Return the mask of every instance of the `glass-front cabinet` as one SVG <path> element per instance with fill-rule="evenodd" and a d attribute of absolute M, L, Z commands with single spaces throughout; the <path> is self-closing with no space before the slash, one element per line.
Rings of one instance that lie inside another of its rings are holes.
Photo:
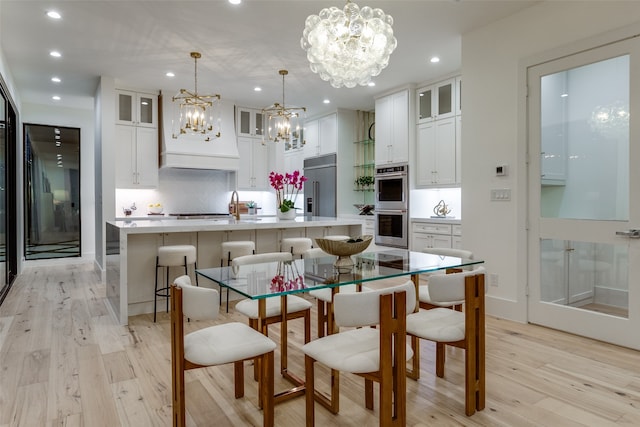
<path fill-rule="evenodd" d="M 422 123 L 451 117 L 455 116 L 457 108 L 456 105 L 456 79 L 452 78 L 441 82 L 418 89 L 417 105 L 418 117 L 418 123 Z"/>
<path fill-rule="evenodd" d="M 116 121 L 117 124 L 130 125 L 155 128 L 157 125 L 157 109 L 156 105 L 157 100 L 157 96 L 153 94 L 139 93 L 131 91 L 117 90 Z"/>
<path fill-rule="evenodd" d="M 251 108 L 237 107 L 237 135 L 243 137 L 262 138 L 264 130 L 264 126 L 262 110 Z"/>

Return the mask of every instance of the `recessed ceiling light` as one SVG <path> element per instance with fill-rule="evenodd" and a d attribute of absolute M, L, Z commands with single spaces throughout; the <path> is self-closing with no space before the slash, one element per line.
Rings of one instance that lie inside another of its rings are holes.
<path fill-rule="evenodd" d="M 51 78 L 51 81 L 55 83 L 60 83 L 61 81 L 62 80 L 58 77 L 55 76 Z"/>
<path fill-rule="evenodd" d="M 329 104 L 330 102 L 330 100 L 328 99 L 324 99 L 323 102 L 325 104 Z"/>
<path fill-rule="evenodd" d="M 374 87 L 376 85 L 375 82 L 371 81 L 368 83 L 369 88 L 370 87 Z"/>
<path fill-rule="evenodd" d="M 59 96 L 55 95 L 51 97 L 53 98 L 52 99 L 56 101 L 58 101 L 62 98 Z"/>
<path fill-rule="evenodd" d="M 258 92 L 262 91 L 261 87 L 254 87 L 254 91 Z"/>
<path fill-rule="evenodd" d="M 47 14 L 48 17 L 54 19 L 61 19 L 61 14 L 56 11 L 51 10 L 53 11 L 48 11 Z"/>
<path fill-rule="evenodd" d="M 561 93 L 561 97 L 564 97 L 562 98 L 567 97 L 569 96 L 567 93 L 563 93 L 562 95 Z"/>
<path fill-rule="evenodd" d="M 55 57 L 57 58 L 62 56 L 60 52 L 56 51 L 51 51 L 50 54 L 50 56 Z"/>
<path fill-rule="evenodd" d="M 230 4 L 237 5 L 241 3 L 241 0 L 229 0 L 229 2 Z"/>
<path fill-rule="evenodd" d="M 430 59 L 431 64 L 432 63 L 436 63 L 440 62 L 440 58 L 436 56 L 435 56 Z"/>
<path fill-rule="evenodd" d="M 167 72 L 165 75 L 168 77 L 175 77 L 175 74 L 172 72 Z"/>

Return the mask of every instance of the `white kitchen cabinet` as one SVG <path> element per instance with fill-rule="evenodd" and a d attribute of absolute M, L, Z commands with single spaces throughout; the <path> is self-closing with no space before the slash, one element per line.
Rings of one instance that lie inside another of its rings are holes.
<path fill-rule="evenodd" d="M 264 131 L 264 115 L 262 114 L 262 110 L 253 108 L 237 107 L 237 116 L 236 120 L 237 126 L 237 136 L 242 137 L 257 138 L 262 139 Z"/>
<path fill-rule="evenodd" d="M 158 144 L 157 129 L 145 127 L 125 125 L 115 125 L 115 136 L 115 164 L 116 188 L 153 188 L 158 186 Z"/>
<path fill-rule="evenodd" d="M 262 144 L 261 140 L 254 138 L 238 137 L 238 150 L 241 161 L 237 176 L 238 181 L 237 185 L 239 190 L 267 190 L 269 186 L 268 176 L 273 165 L 274 157 L 271 151 L 280 148 L 270 143 Z"/>
<path fill-rule="evenodd" d="M 418 111 L 417 123 L 422 123 L 454 117 L 457 111 L 456 100 L 456 79 L 452 78 L 438 83 L 417 89 L 417 113 Z"/>
<path fill-rule="evenodd" d="M 155 281 L 156 259 L 158 247 L 166 245 L 181 245 L 185 244 L 197 246 L 198 233 L 192 232 L 176 233 L 162 233 L 136 234 L 128 236 L 127 262 L 130 266 L 127 270 L 127 282 L 137 286 L 128 286 L 129 315 L 152 312 Z M 169 267 L 169 281 L 184 274 L 184 267 Z M 158 269 L 158 282 L 163 284 L 167 277 L 164 269 Z M 189 274 L 193 283 L 195 283 L 195 273 L 191 265 L 189 267 Z M 160 313 L 163 309 L 159 299 L 158 308 Z M 140 309 L 136 310 L 136 305 L 140 305 Z M 148 306 L 151 310 L 142 308 Z M 200 269 L 201 264 L 197 264 Z"/>
<path fill-rule="evenodd" d="M 289 151 L 285 151 L 284 156 L 284 171 L 292 172 L 293 171 L 298 170 L 302 172 L 304 168 L 304 150 L 290 150 Z"/>
<path fill-rule="evenodd" d="M 456 144 L 456 117 L 447 119 L 431 121 L 417 125 L 418 129 L 416 142 L 417 146 L 417 159 L 415 167 L 417 181 L 416 186 L 433 186 L 457 184 L 458 156 Z"/>
<path fill-rule="evenodd" d="M 456 103 L 455 101 L 456 111 L 456 116 L 458 116 L 462 114 L 462 78 L 459 76 L 455 78 L 455 85 L 456 91 L 455 95 Z"/>
<path fill-rule="evenodd" d="M 337 113 L 333 113 L 308 122 L 305 126 L 305 144 L 304 148 L 305 158 L 314 157 L 327 154 L 335 153 L 337 149 L 338 129 L 338 118 Z"/>
<path fill-rule="evenodd" d="M 459 224 L 454 224 L 456 225 L 452 225 L 452 248 L 457 249 L 463 249 L 462 240 L 462 226 Z"/>
<path fill-rule="evenodd" d="M 304 138 L 305 142 L 304 147 L 304 158 L 312 157 L 317 156 L 319 141 L 318 139 L 319 135 L 319 125 L 318 120 L 310 120 L 305 123 L 304 128 Z"/>
<path fill-rule="evenodd" d="M 375 129 L 376 142 L 375 147 L 375 161 L 376 165 L 383 165 L 393 163 L 407 163 L 409 155 L 409 92 L 408 89 L 376 99 L 375 104 L 375 112 L 376 116 Z"/>
<path fill-rule="evenodd" d="M 154 128 L 157 128 L 157 95 L 124 90 L 116 90 L 116 124 Z"/>
<path fill-rule="evenodd" d="M 413 222 L 411 230 L 411 250 L 416 251 L 422 251 L 429 248 L 451 248 L 453 243 L 452 232 L 452 224 L 437 222 Z"/>

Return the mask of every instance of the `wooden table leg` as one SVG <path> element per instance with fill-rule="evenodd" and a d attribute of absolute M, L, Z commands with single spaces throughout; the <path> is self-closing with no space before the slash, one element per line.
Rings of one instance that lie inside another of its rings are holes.
<path fill-rule="evenodd" d="M 414 354 L 412 359 L 411 368 L 406 370 L 406 375 L 410 378 L 416 380 L 420 379 L 420 343 L 418 337 L 411 336 L 410 343 L 411 341 L 411 347 Z M 416 304 L 414 311 L 416 313 L 419 309 L 419 286 L 420 278 L 419 274 L 411 274 L 411 279 L 415 286 Z"/>

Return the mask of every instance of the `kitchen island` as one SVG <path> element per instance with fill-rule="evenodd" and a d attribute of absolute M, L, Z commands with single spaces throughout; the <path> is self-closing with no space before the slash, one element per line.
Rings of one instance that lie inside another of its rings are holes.
<path fill-rule="evenodd" d="M 274 252 L 279 251 L 281 238 L 290 237 L 302 237 L 317 238 L 329 235 L 344 235 L 357 236 L 362 234 L 363 220 L 323 217 L 304 217 L 300 216 L 293 220 L 280 220 L 275 217 L 249 217 L 236 220 L 232 218 L 180 220 L 176 219 L 108 221 L 106 225 L 106 290 L 110 308 L 120 323 L 126 326 L 129 316 L 153 312 L 154 291 L 157 248 L 164 245 L 190 244 L 197 248 L 197 268 L 220 267 L 222 255 L 220 246 L 223 241 L 252 240 L 256 245 L 256 253 Z M 211 283 L 199 277 L 199 286 L 217 287 Z M 170 271 L 170 278 L 184 273 L 182 269 L 178 268 Z M 164 302 L 161 298 L 158 302 L 158 313 L 163 312 Z M 191 270 L 192 283 L 195 283 L 195 273 Z"/>

